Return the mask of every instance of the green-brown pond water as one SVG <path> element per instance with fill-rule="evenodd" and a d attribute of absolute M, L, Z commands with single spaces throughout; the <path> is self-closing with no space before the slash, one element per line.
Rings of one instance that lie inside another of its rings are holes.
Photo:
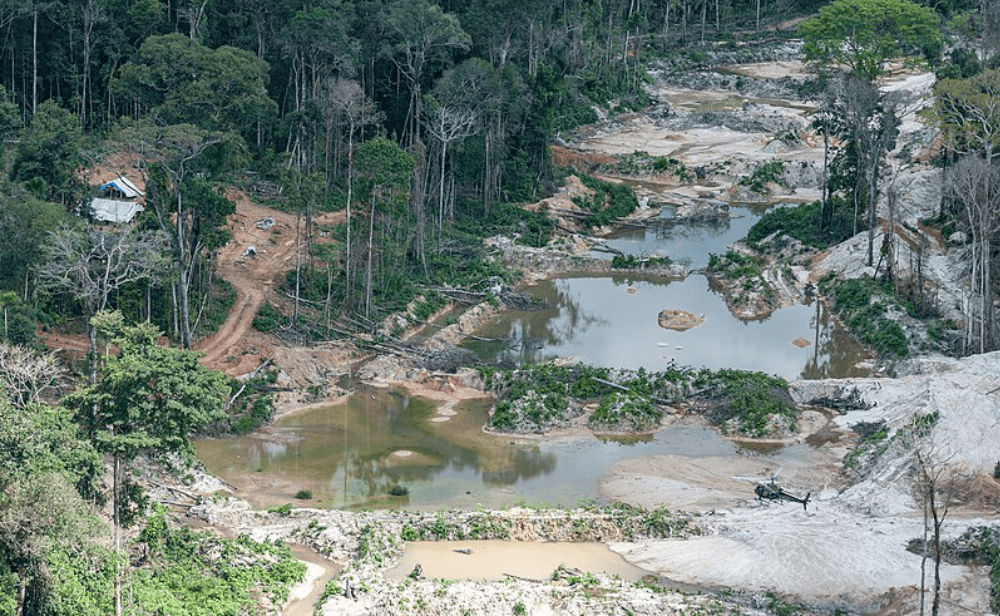
<path fill-rule="evenodd" d="M 279 419 L 273 426 L 248 436 L 200 440 L 194 444 L 207 469 L 237 486 L 237 494 L 259 508 L 289 503 L 312 507 L 446 509 L 502 508 L 518 504 L 571 506 L 585 500 L 599 500 L 597 484 L 611 464 L 626 458 L 668 454 L 692 457 L 760 454 L 742 450 L 712 429 L 699 426 L 675 426 L 653 434 L 624 438 L 602 438 L 591 435 L 530 441 L 482 432 L 488 406 L 482 401 L 460 404 L 454 417 L 441 423 L 432 403 L 396 390 L 365 389 L 356 393 L 346 403 L 304 411 Z M 812 450 L 806 445 L 792 445 L 772 454 L 777 465 L 785 459 L 800 460 Z M 406 486 L 407 496 L 390 496 L 389 489 L 396 485 Z M 310 500 L 297 500 L 294 495 L 302 489 L 312 492 Z"/>
<path fill-rule="evenodd" d="M 692 268 L 702 268 L 707 266 L 710 253 L 721 255 L 726 253 L 730 244 L 746 237 L 748 231 L 759 219 L 766 206 L 753 208 L 742 206 L 732 206 L 729 210 L 730 217 L 726 218 L 684 222 L 675 224 L 671 222 L 675 209 L 670 206 L 663 206 L 658 221 L 654 218 L 646 228 L 623 228 L 611 234 L 603 243 L 611 249 L 635 256 L 667 256 L 676 262 L 682 263 Z M 608 253 L 595 253 L 610 258 Z"/>

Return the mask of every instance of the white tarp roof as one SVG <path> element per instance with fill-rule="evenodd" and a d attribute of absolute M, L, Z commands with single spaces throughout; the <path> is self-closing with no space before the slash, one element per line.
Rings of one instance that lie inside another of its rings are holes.
<path fill-rule="evenodd" d="M 100 198 L 94 198 L 91 203 L 91 208 L 93 217 L 96 221 L 113 223 L 118 224 L 128 223 L 140 212 L 144 210 L 143 206 L 135 202 Z"/>
<path fill-rule="evenodd" d="M 114 188 L 121 192 L 126 198 L 135 198 L 144 194 L 136 185 L 125 177 L 119 176 L 118 178 L 110 181 L 100 187 L 101 192 L 109 188 L 109 187 Z"/>

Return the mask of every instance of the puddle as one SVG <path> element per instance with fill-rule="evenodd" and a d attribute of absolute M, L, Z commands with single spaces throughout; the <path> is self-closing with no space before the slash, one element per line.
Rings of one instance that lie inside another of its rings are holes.
<path fill-rule="evenodd" d="M 630 564 L 602 543 L 584 542 L 579 543 L 559 542 L 527 542 L 496 540 L 485 541 L 417 542 L 407 543 L 398 564 L 384 573 L 389 579 L 405 579 L 420 563 L 423 577 L 431 579 L 480 580 L 496 581 L 507 578 L 506 574 L 538 580 L 551 580 L 552 574 L 560 565 L 591 573 L 604 573 L 618 576 L 627 581 L 638 581 L 650 573 Z M 468 555 L 455 550 L 472 550 Z"/>
<path fill-rule="evenodd" d="M 784 307 L 763 320 L 742 321 L 731 314 L 722 298 L 713 292 L 704 276 L 693 275 L 680 282 L 628 276 L 558 278 L 539 282 L 530 292 L 546 300 L 552 308 L 541 311 L 508 311 L 476 332 L 478 336 L 495 341 L 471 340 L 462 343 L 488 363 L 504 358 L 520 363 L 537 363 L 564 356 L 591 365 L 660 371 L 675 363 L 694 367 L 729 368 L 760 371 L 788 378 L 837 378 L 867 376 L 867 369 L 857 365 L 868 357 L 861 346 L 835 321 L 821 303 Z M 704 318 L 704 324 L 686 331 L 667 330 L 658 325 L 659 312 L 673 309 L 685 310 Z M 799 339 L 810 341 L 809 345 L 794 344 Z"/>

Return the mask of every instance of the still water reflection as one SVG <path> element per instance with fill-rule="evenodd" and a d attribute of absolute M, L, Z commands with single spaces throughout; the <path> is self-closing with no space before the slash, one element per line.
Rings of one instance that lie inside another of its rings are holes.
<path fill-rule="evenodd" d="M 737 447 L 710 428 L 682 425 L 650 435 L 624 439 L 602 439 L 589 436 L 548 440 L 536 443 L 513 442 L 507 437 L 482 433 L 487 409 L 483 402 L 459 406 L 459 413 L 447 422 L 432 422 L 432 403 L 396 391 L 374 390 L 361 391 L 344 404 L 314 409 L 284 418 L 267 430 L 245 437 L 201 440 L 195 446 L 207 469 L 239 487 L 239 495 L 260 508 L 293 501 L 303 505 L 344 508 L 373 507 L 402 507 L 419 509 L 501 507 L 518 503 L 568 505 L 598 497 L 597 486 L 606 469 L 619 460 L 640 456 L 670 454 L 693 457 L 737 455 Z M 808 446 L 785 447 L 778 455 L 796 458 L 808 454 Z M 408 496 L 390 497 L 389 489 L 396 484 L 408 487 Z M 298 490 L 309 490 L 314 497 L 307 501 L 294 501 Z"/>
<path fill-rule="evenodd" d="M 664 370 L 673 361 L 685 366 L 757 370 L 791 379 L 863 376 L 868 372 L 857 364 L 866 358 L 863 349 L 833 320 L 821 302 L 782 308 L 763 320 L 745 321 L 732 316 L 721 297 L 712 291 L 705 276 L 693 275 L 680 282 L 619 276 L 558 278 L 541 282 L 531 291 L 551 304 L 550 310 L 526 312 L 510 311 L 481 329 L 476 335 L 496 341 L 470 341 L 463 344 L 489 362 L 505 356 L 520 363 L 540 362 L 567 356 L 591 365 Z M 682 333 L 659 327 L 657 316 L 664 309 L 681 309 L 704 317 L 704 324 Z"/>
<path fill-rule="evenodd" d="M 707 266 L 710 253 L 725 254 L 730 244 L 746 237 L 748 231 L 761 216 L 758 212 L 747 207 L 736 206 L 730 208 L 730 217 L 703 221 L 686 221 L 682 224 L 673 224 L 669 222 L 646 228 L 623 229 L 610 235 L 603 244 L 629 255 L 644 256 L 667 256 L 676 262 L 683 263 L 692 268 L 702 268 Z M 672 208 L 665 207 L 663 211 L 668 219 Z"/>

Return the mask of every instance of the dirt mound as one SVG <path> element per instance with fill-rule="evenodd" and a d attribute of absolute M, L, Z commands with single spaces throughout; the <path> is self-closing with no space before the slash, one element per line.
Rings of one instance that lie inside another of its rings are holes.
<path fill-rule="evenodd" d="M 569 168 L 579 171 L 585 172 L 590 171 L 601 165 L 613 164 L 617 162 L 617 157 L 607 154 L 599 152 L 584 152 L 560 146 L 550 146 L 550 152 L 554 166 L 564 168 Z"/>

